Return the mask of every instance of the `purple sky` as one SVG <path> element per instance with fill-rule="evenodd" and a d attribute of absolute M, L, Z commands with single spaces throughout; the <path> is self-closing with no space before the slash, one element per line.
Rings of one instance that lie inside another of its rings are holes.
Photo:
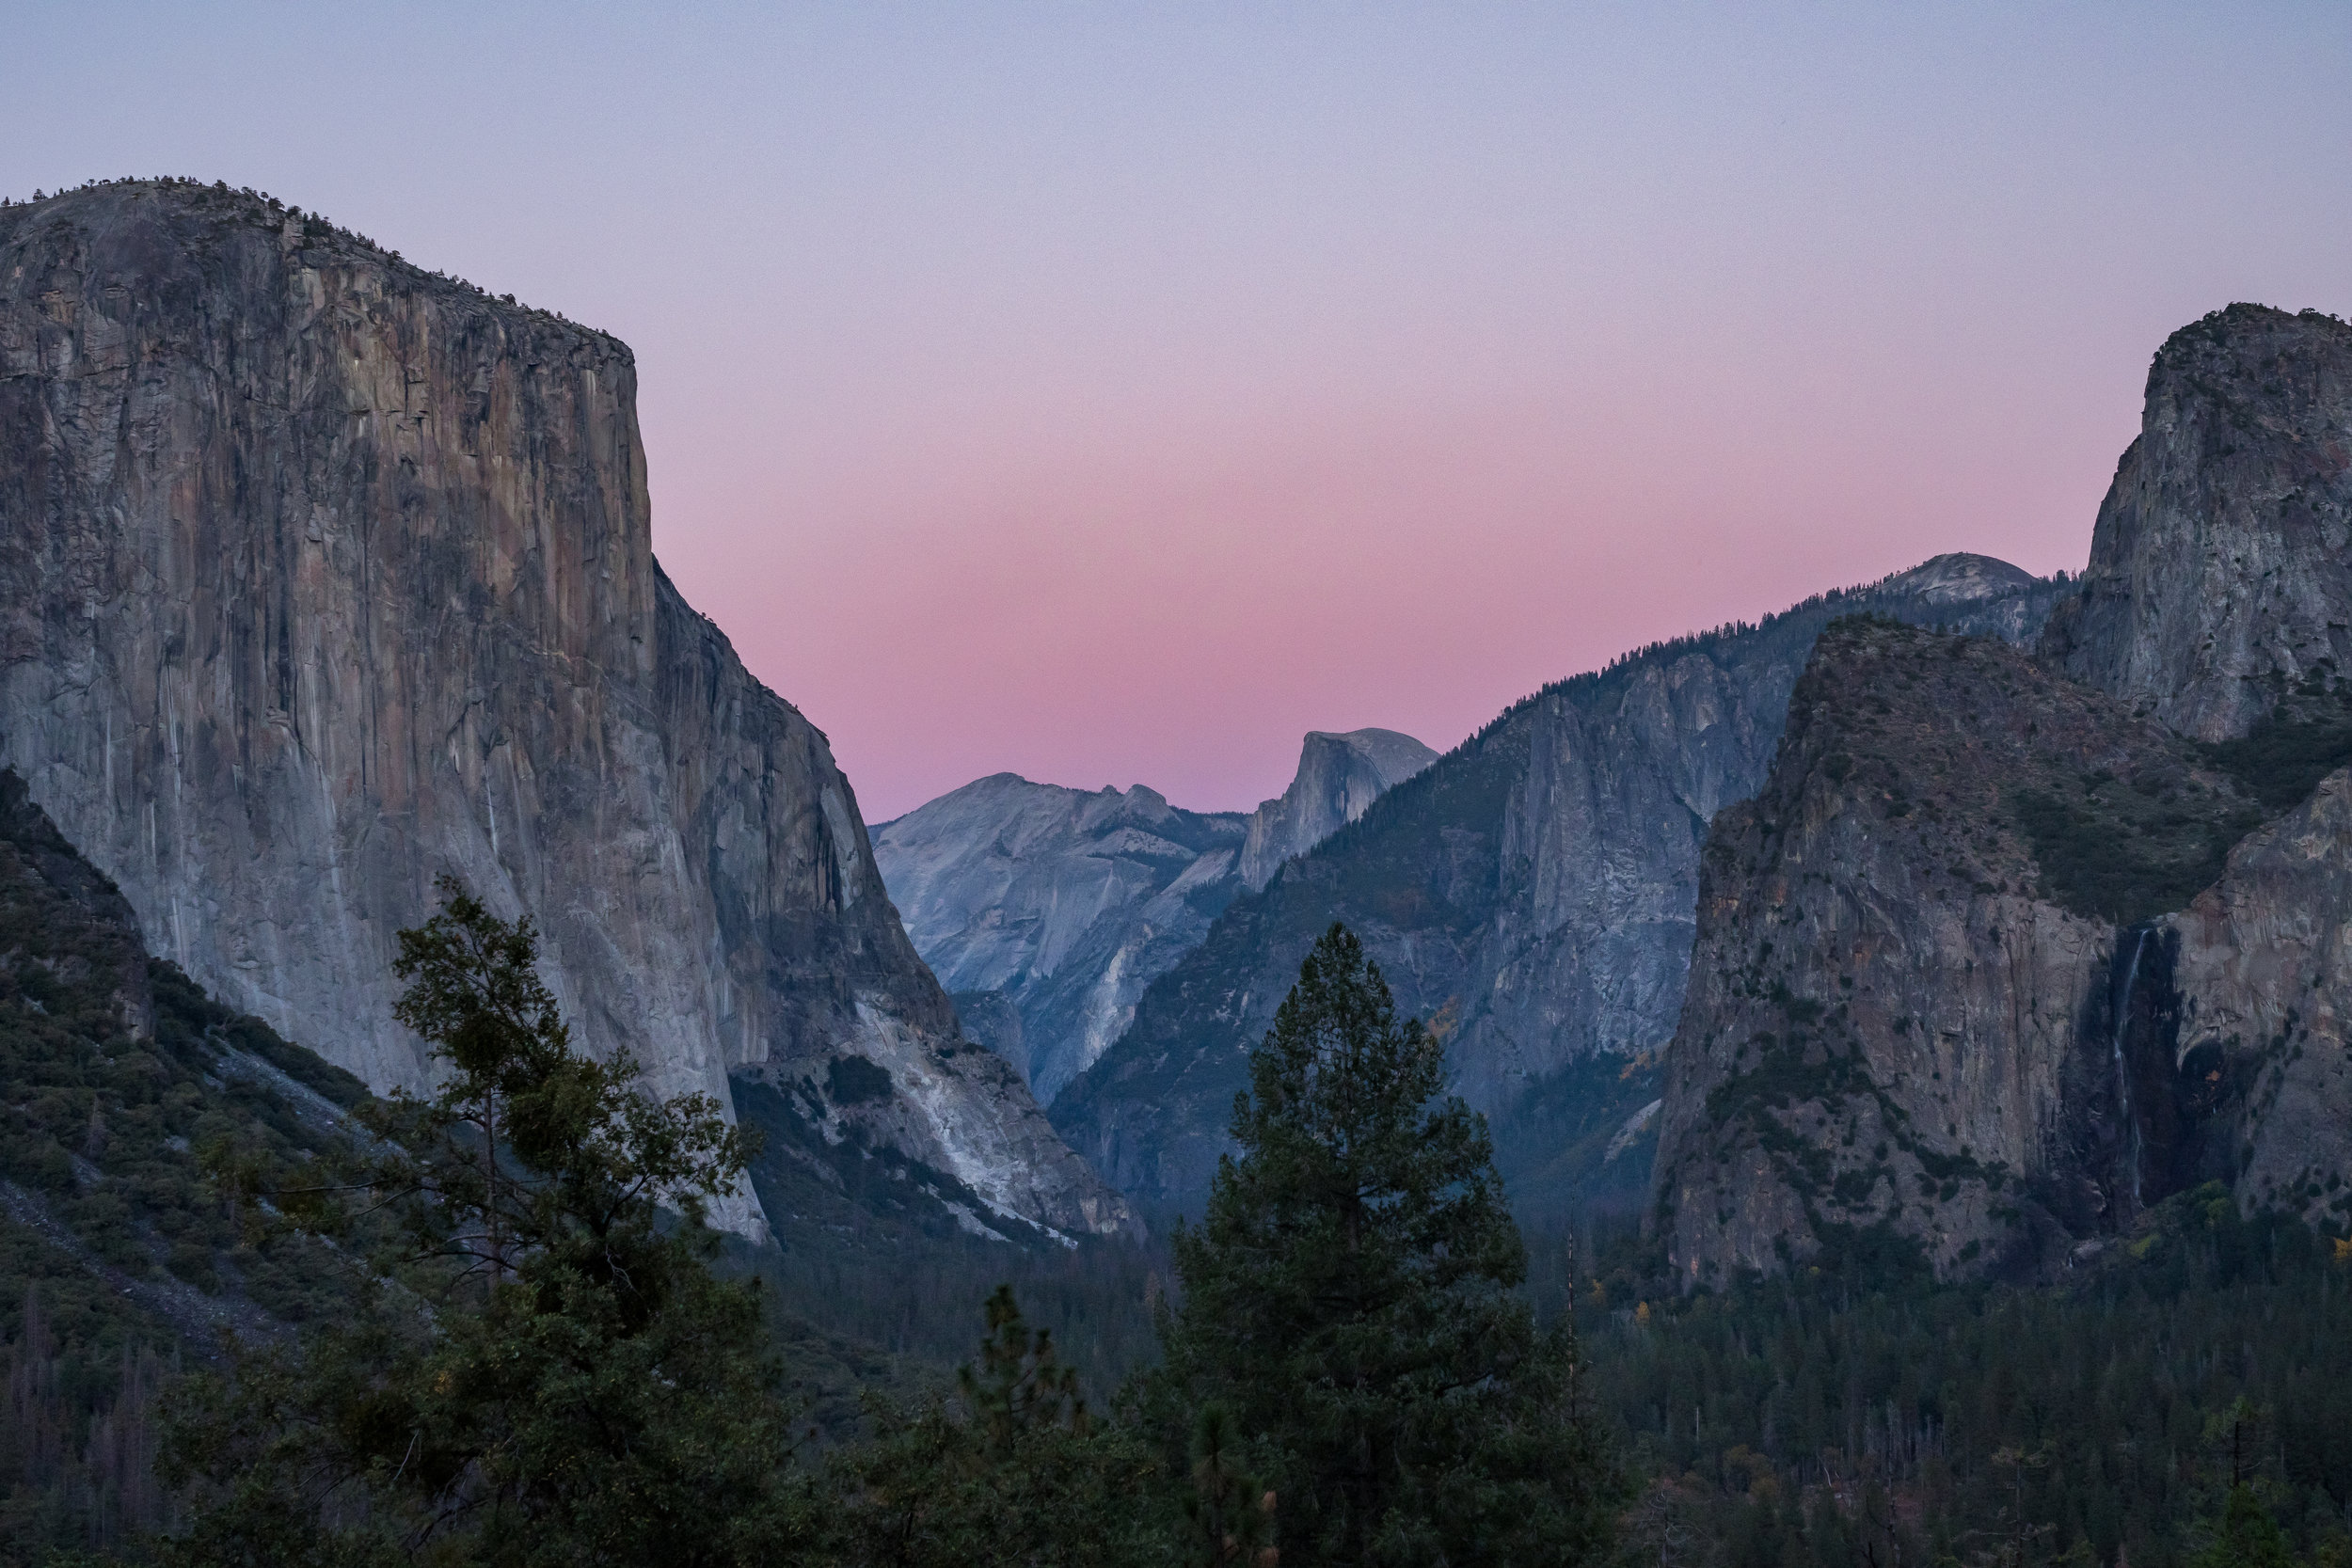
<path fill-rule="evenodd" d="M 1518 695 L 1630 646 L 1967 548 L 2043 571 L 2078 565 L 2154 348 L 2170 329 L 2236 298 L 2352 312 L 2352 6 L 2221 7 L 883 6 L 705 8 L 690 24 L 573 7 L 24 8 L 9 16 L 0 190 L 18 196 L 94 176 L 179 172 L 266 189 L 440 267 L 616 332 L 637 350 L 660 557 L 763 677 L 827 730 L 873 821 L 997 769 L 1087 787 L 1144 782 L 1194 807 L 1247 807 L 1288 779 L 1301 731 L 1385 724 L 1448 748 Z"/>

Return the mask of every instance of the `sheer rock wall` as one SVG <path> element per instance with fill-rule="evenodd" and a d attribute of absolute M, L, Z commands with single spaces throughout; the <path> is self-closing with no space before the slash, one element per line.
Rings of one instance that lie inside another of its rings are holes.
<path fill-rule="evenodd" d="M 846 1052 L 888 1065 L 899 1093 L 867 1113 L 888 1133 L 1012 1212 L 1068 1230 L 1128 1226 L 1126 1209 L 1054 1137 L 1024 1088 L 957 1045 L 953 1015 L 884 897 L 855 801 L 819 731 L 747 674 L 718 630 L 685 606 L 654 562 L 632 356 L 612 338 L 421 271 L 359 239 L 248 195 L 182 183 L 123 182 L 0 211 L 0 752 L 70 839 L 122 887 L 151 944 L 220 996 L 382 1088 L 427 1080 L 421 1045 L 391 1022 L 393 933 L 428 914 L 444 873 L 543 926 L 549 980 L 587 1040 L 638 1052 L 660 1089 L 728 1095 L 728 1071 L 793 1073 Z"/>

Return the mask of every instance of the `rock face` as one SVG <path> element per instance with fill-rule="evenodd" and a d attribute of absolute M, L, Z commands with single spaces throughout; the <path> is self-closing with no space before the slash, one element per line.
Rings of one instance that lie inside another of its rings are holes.
<path fill-rule="evenodd" d="M 1279 799 L 1263 802 L 1250 816 L 1237 868 L 1241 883 L 1251 891 L 1262 889 L 1288 859 L 1306 853 L 1344 826 L 1359 819 L 1378 797 L 1432 764 L 1438 754 L 1416 739 L 1398 732 L 1374 728 L 1341 734 L 1311 732 L 1306 736 L 1296 775 Z"/>
<path fill-rule="evenodd" d="M 2058 678 L 2008 644 L 1856 620 L 1830 627 L 1792 697 L 1788 733 L 1763 792 L 1720 816 L 1708 841 L 1691 987 L 1670 1051 L 1656 1177 L 1669 1260 L 1686 1283 L 1718 1285 L 1878 1238 L 1915 1242 L 1940 1274 L 1995 1267 L 2038 1273 L 2080 1238 L 2113 1234 L 2194 1173 L 2176 1159 L 2174 1061 L 2148 1025 L 2161 992 L 2162 940 L 2131 922 L 2203 886 L 2257 810 L 2190 747 L 2117 700 Z"/>
<path fill-rule="evenodd" d="M 1286 860 L 1359 816 L 1379 794 L 1426 765 L 1436 753 L 1407 736 L 1377 729 L 1307 736 L 1298 772 L 1283 796 L 1250 814 L 1185 812 L 1143 785 L 1090 794 L 999 773 L 958 789 L 881 828 L 874 838 L 877 862 L 917 949 L 954 995 L 967 1029 L 1020 1069 L 1042 1102 L 1095 1060 L 1126 1026 L 1144 989 L 1201 940 L 1215 916 L 1239 892 L 1259 886 Z"/>
<path fill-rule="evenodd" d="M 968 1031 L 1018 1069 L 1041 1101 L 1047 1101 L 1122 1030 L 1142 988 L 1198 941 L 1236 887 L 1232 867 L 1246 832 L 1242 815 L 1186 813 L 1145 786 L 1089 793 L 997 774 L 961 787 L 882 828 L 874 844 L 881 873 L 917 948 L 954 996 Z"/>
<path fill-rule="evenodd" d="M 2336 685 L 2352 671 L 2352 326 L 2325 315 L 2235 304 L 2175 333 L 2156 356 L 2150 372 L 2142 434 L 2125 452 L 2099 515 L 2080 593 L 2053 614 L 2042 653 L 2064 673 L 2139 705 L 2180 734 L 2211 742 L 2243 735 L 2296 688 Z"/>
<path fill-rule="evenodd" d="M 550 984 L 589 1041 L 636 1049 L 662 1089 L 728 1094 L 728 1073 L 796 1077 L 846 1054 L 882 1065 L 896 1086 L 860 1117 L 1010 1214 L 1064 1230 L 1120 1229 L 1128 1212 L 1054 1136 L 1019 1083 L 980 1053 L 955 1053 L 954 1015 L 890 911 L 851 793 L 813 725 L 748 675 L 718 630 L 686 606 L 654 563 L 630 353 L 613 339 L 419 270 L 366 242 L 248 195 L 182 183 L 123 182 L 0 212 L 0 752 L 69 837 L 123 889 L 151 944 L 224 999 L 381 1087 L 424 1081 L 421 1048 L 390 1022 L 392 933 L 429 913 L 437 876 L 457 875 L 498 907 L 540 920 Z"/>
<path fill-rule="evenodd" d="M 1708 853 L 1697 973 L 1669 1055 L 1655 1214 L 1677 1267 L 1694 1285 L 1864 1243 L 1915 1243 L 1939 1273 L 2048 1274 L 2125 1232 L 2147 1206 L 2196 1183 L 2226 1181 L 2243 1206 L 2276 1205 L 2338 1223 L 2352 1205 L 2352 1082 L 2338 1009 L 2352 895 L 2352 734 L 2340 678 L 2352 607 L 2352 329 L 2328 318 L 2236 305 L 2177 333 L 2155 356 L 2144 423 L 2100 513 L 2089 570 L 2048 624 L 2035 664 L 2001 648 L 1861 626 L 1824 640 L 1765 793 L 1718 821 Z"/>
<path fill-rule="evenodd" d="M 2019 640 L 2035 636 L 2059 587 L 1985 557 L 1947 556 L 1870 587 L 1822 596 L 1764 623 L 1658 644 L 1532 696 L 1221 915 L 1202 943 L 1146 991 L 1128 1033 L 1052 1105 L 1056 1125 L 1123 1190 L 1154 1205 L 1183 1206 L 1206 1189 L 1247 1061 L 1315 937 L 1336 918 L 1364 940 L 1405 1008 L 1427 1018 L 1446 1040 L 1455 1088 L 1488 1115 L 1522 1206 L 1534 1200 L 1525 1176 L 1549 1160 L 1590 1096 L 1574 1065 L 1612 1052 L 1635 1061 L 1672 1037 L 1690 962 L 1701 848 L 1713 816 L 1762 784 L 1796 679 L 1817 633 L 1835 615 L 1866 610 Z"/>
<path fill-rule="evenodd" d="M 2155 1042 L 2177 1063 L 2186 1126 L 2177 1141 L 2237 1153 L 2235 1186 L 2242 1204 L 2283 1207 L 2341 1227 L 2352 1194 L 2338 1179 L 2352 1177 L 2352 1044 L 2343 1009 L 2352 985 L 2352 769 L 2329 775 L 2307 802 L 2249 837 L 2232 852 L 2224 876 L 2185 911 L 2160 923 L 2171 994 L 2156 1017 L 2167 1028 Z"/>

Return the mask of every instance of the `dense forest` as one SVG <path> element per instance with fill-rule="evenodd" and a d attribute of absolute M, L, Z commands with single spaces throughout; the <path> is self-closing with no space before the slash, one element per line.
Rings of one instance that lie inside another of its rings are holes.
<path fill-rule="evenodd" d="M 2352 1245 L 2201 1190 L 2175 1196 L 2057 1286 L 1939 1285 L 1894 1252 L 1689 1296 L 1666 1282 L 1613 1171 L 1578 1225 L 1520 1239 L 1483 1123 L 1438 1094 L 1433 1051 L 1340 932 L 1286 1008 L 1234 1124 L 1246 1157 L 1221 1178 L 1206 1219 L 1142 1246 L 1014 1247 L 962 1236 L 923 1239 L 913 1268 L 800 1268 L 661 1220 L 647 1193 L 707 1186 L 755 1161 L 693 1105 L 665 1122 L 576 1052 L 540 992 L 485 1058 L 462 985 L 417 1024 L 476 1065 L 437 1103 L 386 1102 L 145 958 L 95 891 L 70 899 L 71 852 L 10 795 L 0 894 L 15 954 L 0 1012 L 12 1103 L 0 1176 L 0 1249 L 12 1285 L 0 1309 L 0 1562 L 633 1559 L 839 1562 L 1604 1561 L 1672 1565 L 2352 1562 Z M 530 950 L 472 907 L 485 963 L 527 976 Z M 1333 1085 L 1391 1084 L 1385 1101 L 1337 1103 Z M 1332 1236 L 1375 1234 L 1377 1268 Z M 1359 1189 L 1388 1196 L 1336 1222 Z"/>
<path fill-rule="evenodd" d="M 2058 1287 L 1938 1286 L 1921 1275 L 1809 1272 L 1718 1294 L 1658 1294 L 1629 1242 L 1610 1249 L 1618 1265 L 1580 1277 L 1577 1307 L 1600 1403 L 1646 1488 L 1627 1525 L 1644 1560 L 1733 1564 L 2130 1562 L 2139 1567 L 2236 1560 L 2207 1554 L 2233 1486 L 2243 1487 L 2296 1552 L 2334 1563 L 2352 1549 L 2352 1431 L 2344 1392 L 2352 1386 L 2352 1250 L 2287 1218 L 2244 1217 L 2216 1186 L 2182 1195 L 2149 1213 L 2137 1236 Z M 1556 1305 L 1566 1282 L 1557 1270 L 1539 1285 Z"/>

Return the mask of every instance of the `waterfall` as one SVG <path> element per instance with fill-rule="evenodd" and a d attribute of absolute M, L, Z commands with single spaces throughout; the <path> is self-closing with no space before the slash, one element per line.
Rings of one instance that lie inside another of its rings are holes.
<path fill-rule="evenodd" d="M 2150 930 L 2144 927 L 2139 929 L 2115 1001 L 2111 1040 L 2111 1051 L 2125 1132 L 2126 1155 L 2129 1162 L 2131 1192 L 2135 1212 L 2141 1207 L 2141 1137 L 2132 1107 L 2130 1071 L 2124 1050 L 2130 1017 L 2130 1005 L 2139 961 Z"/>

